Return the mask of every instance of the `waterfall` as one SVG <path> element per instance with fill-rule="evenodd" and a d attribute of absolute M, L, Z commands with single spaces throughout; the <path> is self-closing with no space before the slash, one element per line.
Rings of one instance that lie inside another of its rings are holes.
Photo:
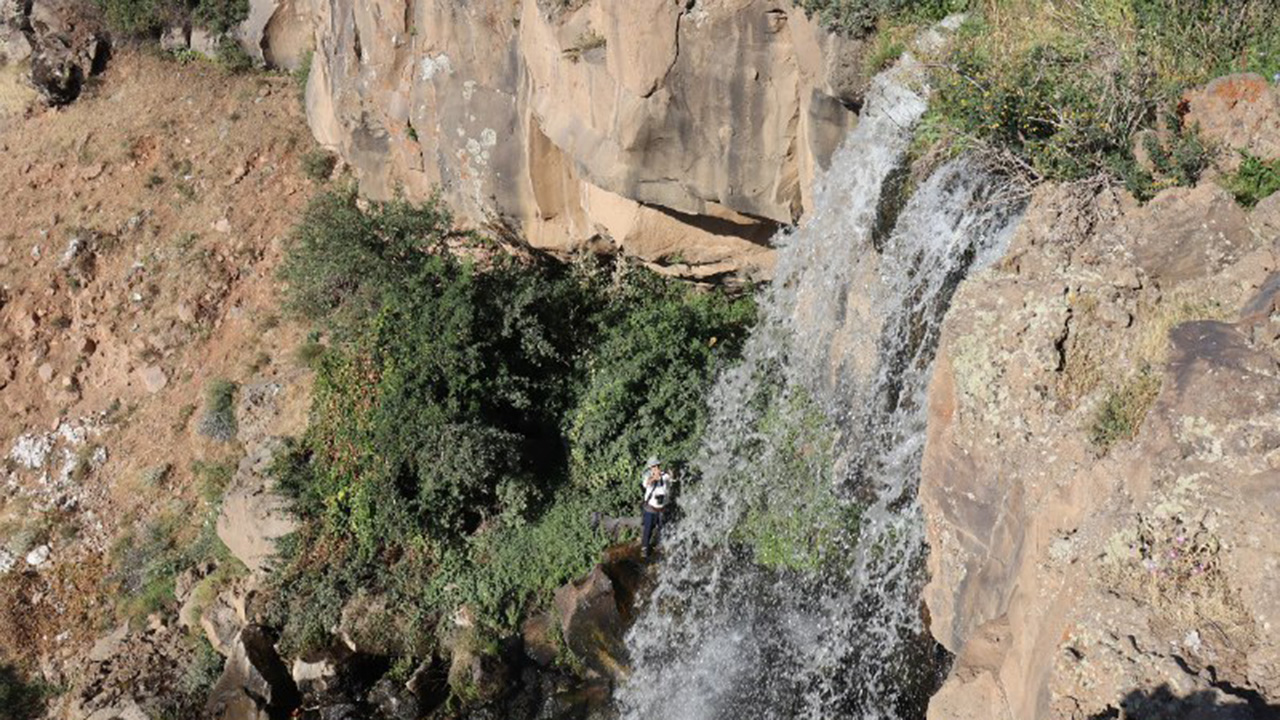
<path fill-rule="evenodd" d="M 804 226 L 779 238 L 779 262 L 774 280 L 761 296 L 761 320 L 745 347 L 743 362 L 720 378 L 711 398 L 712 418 L 690 482 L 680 499 L 682 517 L 664 541 L 659 580 L 627 638 L 634 671 L 614 696 L 623 719 L 704 720 L 747 718 L 920 717 L 940 667 L 919 615 L 925 547 L 916 495 L 926 419 L 926 389 L 943 316 L 956 286 L 969 270 L 998 258 L 1021 209 L 1000 201 L 1001 181 L 962 158 L 941 166 L 902 204 L 905 161 L 915 125 L 926 109 L 920 65 L 909 56 L 872 80 L 861 118 L 817 188 L 815 212 Z"/>

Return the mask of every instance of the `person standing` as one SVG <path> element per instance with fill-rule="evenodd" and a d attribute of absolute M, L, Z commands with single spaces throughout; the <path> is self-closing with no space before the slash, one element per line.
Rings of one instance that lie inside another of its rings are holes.
<path fill-rule="evenodd" d="M 641 554 L 646 560 L 650 555 L 651 549 L 658 544 L 665 511 L 671 499 L 671 476 L 663 470 L 657 457 L 649 457 L 642 479 L 644 495 L 642 522 Z"/>

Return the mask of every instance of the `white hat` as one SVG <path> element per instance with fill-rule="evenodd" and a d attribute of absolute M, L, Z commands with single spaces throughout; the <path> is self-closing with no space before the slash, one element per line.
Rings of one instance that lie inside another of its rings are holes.
<path fill-rule="evenodd" d="M 656 467 L 660 465 L 659 459 L 655 456 L 650 456 L 646 464 L 646 469 L 650 469 Z"/>

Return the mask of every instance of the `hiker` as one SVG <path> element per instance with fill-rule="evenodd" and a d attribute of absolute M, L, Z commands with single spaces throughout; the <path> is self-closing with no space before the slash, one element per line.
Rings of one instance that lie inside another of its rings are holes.
<path fill-rule="evenodd" d="M 671 476 L 663 470 L 657 457 L 649 457 L 642 480 L 644 495 L 642 522 L 641 554 L 643 558 L 648 558 L 652 547 L 658 543 L 664 514 L 671 499 Z"/>

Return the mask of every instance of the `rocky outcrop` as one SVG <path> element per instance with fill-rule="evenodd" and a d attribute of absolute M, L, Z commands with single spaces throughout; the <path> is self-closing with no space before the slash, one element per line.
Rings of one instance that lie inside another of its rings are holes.
<path fill-rule="evenodd" d="M 772 0 L 662 0 L 553 3 L 536 0 L 484 0 L 473 3 L 324 0 L 317 7 L 316 50 L 307 91 L 309 119 L 317 139 L 342 153 L 372 197 L 387 197 L 400 190 L 412 198 L 424 198 L 438 186 L 464 217 L 474 223 L 494 220 L 517 228 L 536 246 L 563 251 L 619 249 L 681 274 L 705 277 L 750 268 L 766 272 L 772 260 L 766 242 L 778 226 L 792 223 L 811 206 L 812 181 L 855 121 L 863 77 L 860 44 L 827 35 L 789 3 Z"/>
<path fill-rule="evenodd" d="M 1110 191 L 1095 197 L 1059 187 L 1039 190 L 1004 260 L 963 284 L 946 320 L 929 397 L 930 413 L 921 492 L 931 548 L 926 598 L 934 637 L 957 656 L 950 677 L 930 705 L 930 719 L 984 718 L 1205 717 L 1264 717 L 1279 700 L 1277 538 L 1269 529 L 1280 512 L 1280 404 L 1280 328 L 1274 320 L 1280 263 L 1273 198 L 1247 214 L 1214 184 L 1166 191 L 1145 207 Z"/>
<path fill-rule="evenodd" d="M 94 11 L 82 0 L 1 0 L 0 5 L 0 65 L 9 63 L 30 68 L 30 82 L 50 105 L 61 105 L 74 101 L 79 95 L 86 80 L 104 70 L 109 52 L 108 42 Z"/>
<path fill-rule="evenodd" d="M 274 649 L 270 636 L 261 627 L 249 626 L 242 630 L 235 640 L 221 677 L 212 691 L 206 710 L 206 716 L 220 720 L 256 720 L 283 715 L 298 704 L 298 692 L 290 673 Z"/>

